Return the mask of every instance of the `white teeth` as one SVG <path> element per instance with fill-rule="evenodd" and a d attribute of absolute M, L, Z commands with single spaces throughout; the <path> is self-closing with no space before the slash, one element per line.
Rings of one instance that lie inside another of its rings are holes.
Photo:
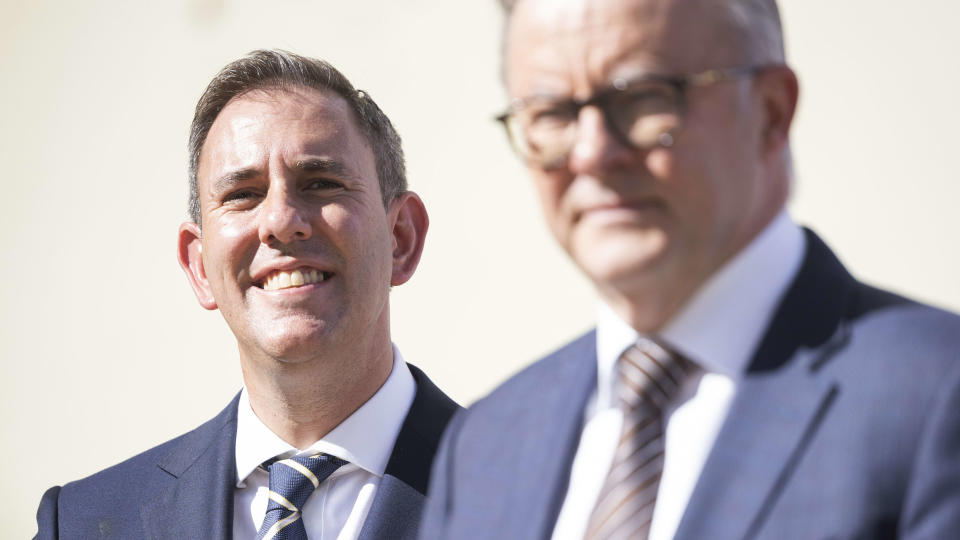
<path fill-rule="evenodd" d="M 324 280 L 324 273 L 315 269 L 304 269 L 289 271 L 278 271 L 271 274 L 264 279 L 263 286 L 263 290 L 277 290 L 306 285 L 320 282 Z"/>

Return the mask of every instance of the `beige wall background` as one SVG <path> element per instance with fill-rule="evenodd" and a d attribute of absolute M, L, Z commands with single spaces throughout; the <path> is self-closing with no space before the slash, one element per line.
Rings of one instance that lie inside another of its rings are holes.
<path fill-rule="evenodd" d="M 472 402 L 514 371 L 593 324 L 593 292 L 549 239 L 525 175 L 491 117 L 505 102 L 497 79 L 500 15 L 493 0 L 260 1 L 188 0 L 148 3 L 109 0 L 72 2 L 2 0 L 0 31 L 0 247 L 0 351 L 1 499 L 7 509 L 0 537 L 32 537 L 36 505 L 46 487 L 85 476 L 194 427 L 220 410 L 241 385 L 233 337 L 218 314 L 198 307 L 175 261 L 175 232 L 185 215 L 187 131 L 195 102 L 211 76 L 227 62 L 255 48 L 278 47 L 330 60 L 380 103 L 404 136 L 411 185 L 425 199 L 433 222 L 418 276 L 393 292 L 394 338 L 407 356 L 461 403 Z M 960 218 L 954 207 L 960 196 L 957 157 L 960 141 L 958 4 L 950 0 L 925 0 L 910 4 L 888 0 L 784 0 L 789 55 L 802 80 L 802 99 L 793 135 L 798 181 L 791 208 L 796 219 L 817 229 L 858 277 L 947 308 L 960 309 Z"/>

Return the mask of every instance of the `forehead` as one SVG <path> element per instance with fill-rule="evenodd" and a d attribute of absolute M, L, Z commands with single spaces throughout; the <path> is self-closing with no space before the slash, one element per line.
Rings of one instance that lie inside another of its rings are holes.
<path fill-rule="evenodd" d="M 201 150 L 197 177 L 205 177 L 225 169 L 254 168 L 264 166 L 273 156 L 288 161 L 310 156 L 330 158 L 341 162 L 358 173 L 367 171 L 374 167 L 372 153 L 355 120 L 354 115 L 346 101 L 338 94 L 302 87 L 254 90 L 236 97 L 225 106 L 212 125 Z"/>
<path fill-rule="evenodd" d="M 602 85 L 617 77 L 628 78 L 646 73 L 686 73 L 723 66 L 730 51 L 722 29 L 723 9 L 719 0 L 521 0 L 512 14 L 507 36 L 506 61 L 507 85 L 513 95 L 551 91 L 551 85 L 575 92 L 578 87 Z"/>

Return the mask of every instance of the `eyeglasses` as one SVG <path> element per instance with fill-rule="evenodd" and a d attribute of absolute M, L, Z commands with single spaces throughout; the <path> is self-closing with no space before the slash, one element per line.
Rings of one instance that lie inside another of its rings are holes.
<path fill-rule="evenodd" d="M 505 126 L 512 145 L 518 154 L 530 164 L 549 169 L 561 166 L 566 160 L 575 142 L 577 121 L 581 110 L 588 106 L 595 106 L 601 111 L 608 130 L 625 146 L 639 150 L 672 146 L 675 132 L 683 122 L 686 91 L 692 87 L 703 87 L 740 77 L 753 76 L 773 66 L 762 65 L 715 69 L 681 76 L 647 75 L 632 80 L 614 79 L 612 86 L 602 90 L 585 100 L 568 99 L 560 100 L 547 97 L 533 97 L 515 100 L 506 112 L 495 118 Z"/>

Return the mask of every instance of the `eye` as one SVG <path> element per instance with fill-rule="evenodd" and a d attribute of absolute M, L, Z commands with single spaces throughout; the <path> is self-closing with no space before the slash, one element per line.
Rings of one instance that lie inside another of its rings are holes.
<path fill-rule="evenodd" d="M 555 106 L 532 108 L 529 112 L 532 123 L 567 122 L 572 120 L 575 114 L 572 107 L 568 106 L 557 105 Z"/>
<path fill-rule="evenodd" d="M 632 89 L 626 91 L 611 102 L 614 112 L 636 116 L 650 115 L 676 111 L 679 97 L 674 88 L 667 86 L 650 85 Z"/>
<path fill-rule="evenodd" d="M 575 120 L 575 107 L 563 104 L 540 104 L 524 109 L 518 119 L 529 134 L 546 134 L 566 130 Z"/>
<path fill-rule="evenodd" d="M 223 202 L 232 202 L 237 201 L 237 202 L 251 199 L 258 196 L 258 195 L 254 190 L 244 189 L 231 192 L 227 194 L 223 197 Z"/>
<path fill-rule="evenodd" d="M 323 179 L 312 179 L 307 182 L 306 187 L 307 190 L 321 190 L 319 191 L 338 189 L 343 187 L 342 183 L 331 179 L 321 178 Z"/>

